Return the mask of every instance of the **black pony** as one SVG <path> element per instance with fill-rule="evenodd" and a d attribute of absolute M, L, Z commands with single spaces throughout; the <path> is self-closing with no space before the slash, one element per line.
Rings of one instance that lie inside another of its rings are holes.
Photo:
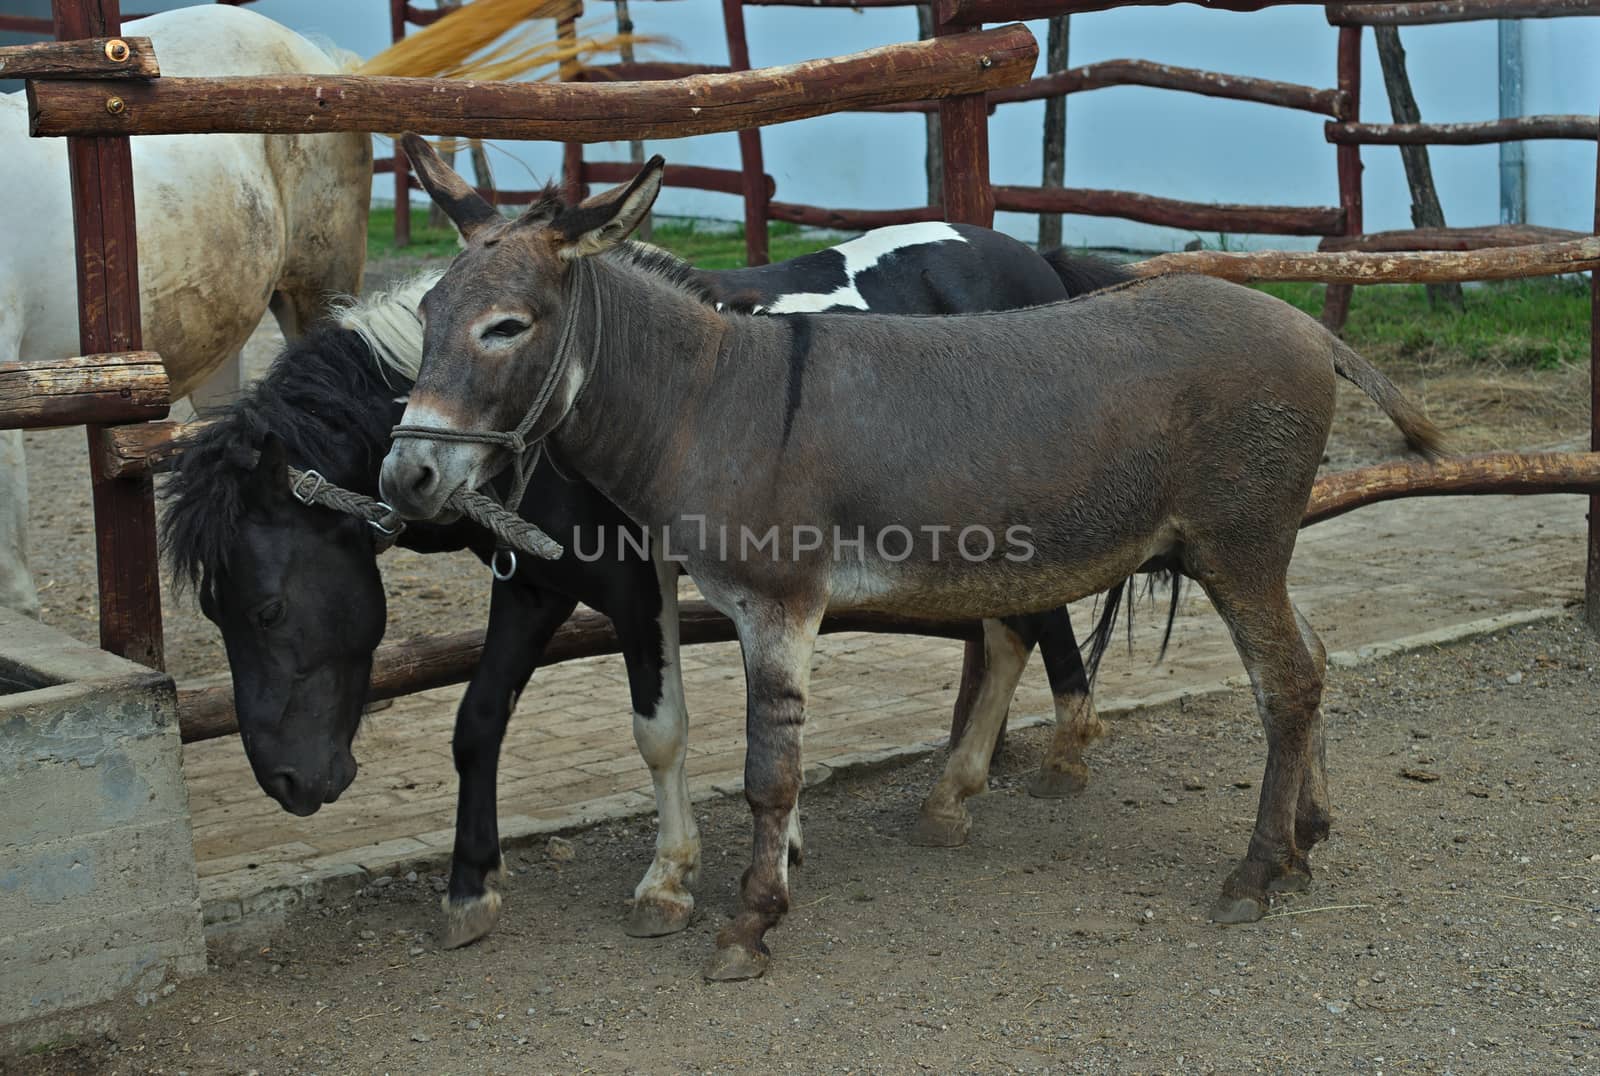
<path fill-rule="evenodd" d="M 386 599 L 376 563 L 378 534 L 366 523 L 295 499 L 287 468 L 314 469 L 339 486 L 376 497 L 379 468 L 422 353 L 417 304 L 437 274 L 351 306 L 286 349 L 262 380 L 187 441 L 164 495 L 163 546 L 178 576 L 193 585 L 205 615 L 221 628 L 230 664 L 241 736 L 258 783 L 287 810 L 305 816 L 337 798 L 357 772 L 351 746 L 363 710 L 372 657 L 386 626 Z M 636 741 L 652 775 L 660 824 L 655 859 L 636 889 L 625 929 L 648 937 L 681 930 L 690 920 L 700 848 L 684 774 L 687 726 L 678 662 L 676 566 L 644 554 L 585 561 L 575 556 L 574 534 L 618 534 L 632 524 L 586 483 L 569 481 L 546 462 L 537 468 L 520 511 L 568 549 L 558 561 L 522 557 L 513 579 L 493 584 L 484 653 L 459 707 L 452 751 L 460 780 L 455 844 L 449 885 L 447 945 L 462 945 L 490 931 L 498 917 L 499 895 L 490 883 L 501 862 L 496 813 L 496 770 L 506 723 L 551 637 L 580 601 L 610 617 L 617 631 L 629 675 Z M 1122 280 L 1127 274 L 1109 263 L 1054 252 L 1048 260 L 1001 234 L 960 225 L 926 224 L 879 230 L 843 246 L 772 266 L 719 273 L 679 266 L 715 305 L 769 310 L 867 309 L 892 313 L 947 313 L 1038 305 Z M 1098 731 L 1083 663 L 1065 609 L 992 626 L 984 635 L 1006 660 L 978 662 L 981 677 L 1003 663 L 1008 679 L 975 693 L 979 705 L 1007 705 L 1023 661 L 1036 643 L 1043 651 L 1058 711 L 1056 740 L 1033 789 L 1039 795 L 1061 795 L 1083 785 L 1082 745 Z M 495 551 L 488 533 L 464 522 L 410 524 L 398 543 L 421 553 L 469 548 L 486 562 Z M 959 843 L 966 833 L 925 819 L 914 838 L 929 844 Z M 634 243 L 615 255 L 663 264 L 672 256 Z"/>

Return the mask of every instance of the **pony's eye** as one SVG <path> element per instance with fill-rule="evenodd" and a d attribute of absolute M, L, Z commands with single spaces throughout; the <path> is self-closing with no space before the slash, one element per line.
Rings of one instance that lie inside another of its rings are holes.
<path fill-rule="evenodd" d="M 256 613 L 256 619 L 259 626 L 263 628 L 271 628 L 282 620 L 284 613 L 284 603 L 278 599 L 274 599 L 261 606 Z"/>
<path fill-rule="evenodd" d="M 528 322 L 513 318 L 507 318 L 499 321 L 484 331 L 482 335 L 485 339 L 493 338 L 508 339 L 519 336 L 528 330 L 530 326 Z"/>

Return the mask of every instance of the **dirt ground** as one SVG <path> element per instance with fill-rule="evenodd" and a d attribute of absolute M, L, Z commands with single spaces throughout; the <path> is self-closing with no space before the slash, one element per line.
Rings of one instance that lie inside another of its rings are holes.
<path fill-rule="evenodd" d="M 1424 406 L 1460 452 L 1533 449 L 1575 444 L 1587 434 L 1587 371 L 1583 369 L 1536 370 L 1443 364 L 1425 366 L 1376 354 L 1375 360 Z M 26 435 L 32 506 L 30 525 L 31 556 L 46 621 L 82 639 L 97 639 L 96 584 L 86 453 L 81 429 L 34 431 Z M 480 563 L 468 554 L 417 556 L 400 550 L 383 561 L 390 613 L 388 640 L 480 627 L 486 617 L 490 578 Z M 1361 393 L 1342 383 L 1338 415 L 1324 470 L 1339 470 L 1397 456 L 1403 449 L 1391 424 Z M 220 637 L 188 595 L 176 595 L 165 580 L 163 602 L 168 669 L 181 679 L 227 671 Z M 247 349 L 247 369 L 253 376 L 264 370 L 282 345 L 270 317 Z M 426 266 L 428 259 L 388 259 L 368 266 L 368 285 L 375 288 Z M 1398 557 L 1433 557 L 1430 552 L 1398 549 L 1389 552 Z M 174 413 L 186 415 L 184 403 Z"/>
<path fill-rule="evenodd" d="M 502 927 L 477 947 L 441 952 L 433 933 L 440 876 L 382 878 L 349 900 L 301 910 L 271 937 L 245 947 L 213 947 L 213 973 L 145 1006 L 116 1007 L 111 1036 L 0 1064 L 14 1073 L 699 1071 L 1448 1072 L 1600 1072 L 1600 702 L 1595 689 L 1600 647 L 1573 617 L 1332 674 L 1326 699 L 1335 831 L 1314 856 L 1315 886 L 1254 926 L 1222 929 L 1205 922 L 1210 899 L 1248 837 L 1264 755 L 1262 735 L 1244 690 L 1129 715 L 1094 753 L 1092 787 L 1073 801 L 1032 801 L 1022 788 L 1044 745 L 1042 729 L 1013 737 L 991 793 L 976 800 L 973 840 L 962 850 L 914 849 L 902 838 L 942 758 L 838 777 L 805 795 L 806 864 L 792 873 L 794 911 L 770 937 L 776 959 L 762 981 L 708 986 L 697 972 L 730 908 L 748 849 L 748 812 L 734 799 L 701 805 L 706 852 L 697 920 L 685 934 L 646 942 L 621 933 L 623 903 L 654 840 L 648 819 L 573 834 L 569 847 L 514 849 Z"/>

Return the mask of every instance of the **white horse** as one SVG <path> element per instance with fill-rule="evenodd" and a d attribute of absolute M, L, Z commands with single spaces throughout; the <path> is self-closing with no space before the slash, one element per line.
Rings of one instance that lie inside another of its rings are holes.
<path fill-rule="evenodd" d="M 134 137 L 132 147 L 144 346 L 163 355 L 175 400 L 191 393 L 224 361 L 237 353 L 269 308 L 291 341 L 324 310 L 329 296 L 360 293 L 371 182 L 371 136 L 351 133 L 278 136 L 227 134 Z M 64 140 L 30 138 L 23 93 L 0 95 L 0 233 L 8 239 L 0 248 L 0 361 L 61 358 L 80 353 L 69 175 Z M 125 34 L 151 38 L 163 74 L 171 76 L 331 73 L 352 67 L 353 58 L 331 55 L 280 24 L 242 8 L 205 4 L 126 23 Z M 20 432 L 0 430 L 0 603 L 37 616 L 39 602 L 26 560 L 27 493 Z"/>

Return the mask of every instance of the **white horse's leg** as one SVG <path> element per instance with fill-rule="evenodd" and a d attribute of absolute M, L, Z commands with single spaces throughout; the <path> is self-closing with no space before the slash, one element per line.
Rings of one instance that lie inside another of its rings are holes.
<path fill-rule="evenodd" d="M 981 681 L 965 733 L 958 744 L 953 745 L 944 773 L 921 807 L 919 819 L 909 839 L 914 844 L 937 847 L 949 847 L 964 844 L 972 823 L 963 801 L 986 788 L 989 761 L 996 738 L 1033 645 L 999 620 L 984 620 L 985 661 Z"/>
<path fill-rule="evenodd" d="M 237 400 L 244 385 L 244 356 L 242 351 L 224 359 L 189 395 L 190 402 L 197 413 L 203 414 L 220 409 Z"/>
<path fill-rule="evenodd" d="M 655 564 L 661 602 L 658 620 L 661 647 L 660 692 L 652 713 L 635 712 L 633 726 L 636 744 L 651 773 L 659 826 L 654 861 L 636 888 L 625 926 L 626 933 L 641 938 L 678 932 L 688 925 L 694 909 L 693 887 L 700 862 L 700 840 L 691 805 L 685 769 L 688 728 L 680 665 L 676 564 L 664 562 L 657 556 Z"/>
<path fill-rule="evenodd" d="M 40 614 L 38 595 L 28 566 L 27 545 L 29 506 L 23 436 L 21 430 L 0 430 L 0 605 L 37 618 Z M 0 362 L 17 360 L 21 337 L 20 304 L 12 291 L 0 282 L 0 356 Z"/>
<path fill-rule="evenodd" d="M 0 434 L 0 605 L 37 618 L 40 614 L 40 603 L 27 561 L 28 491 L 21 430 L 2 430 Z"/>

